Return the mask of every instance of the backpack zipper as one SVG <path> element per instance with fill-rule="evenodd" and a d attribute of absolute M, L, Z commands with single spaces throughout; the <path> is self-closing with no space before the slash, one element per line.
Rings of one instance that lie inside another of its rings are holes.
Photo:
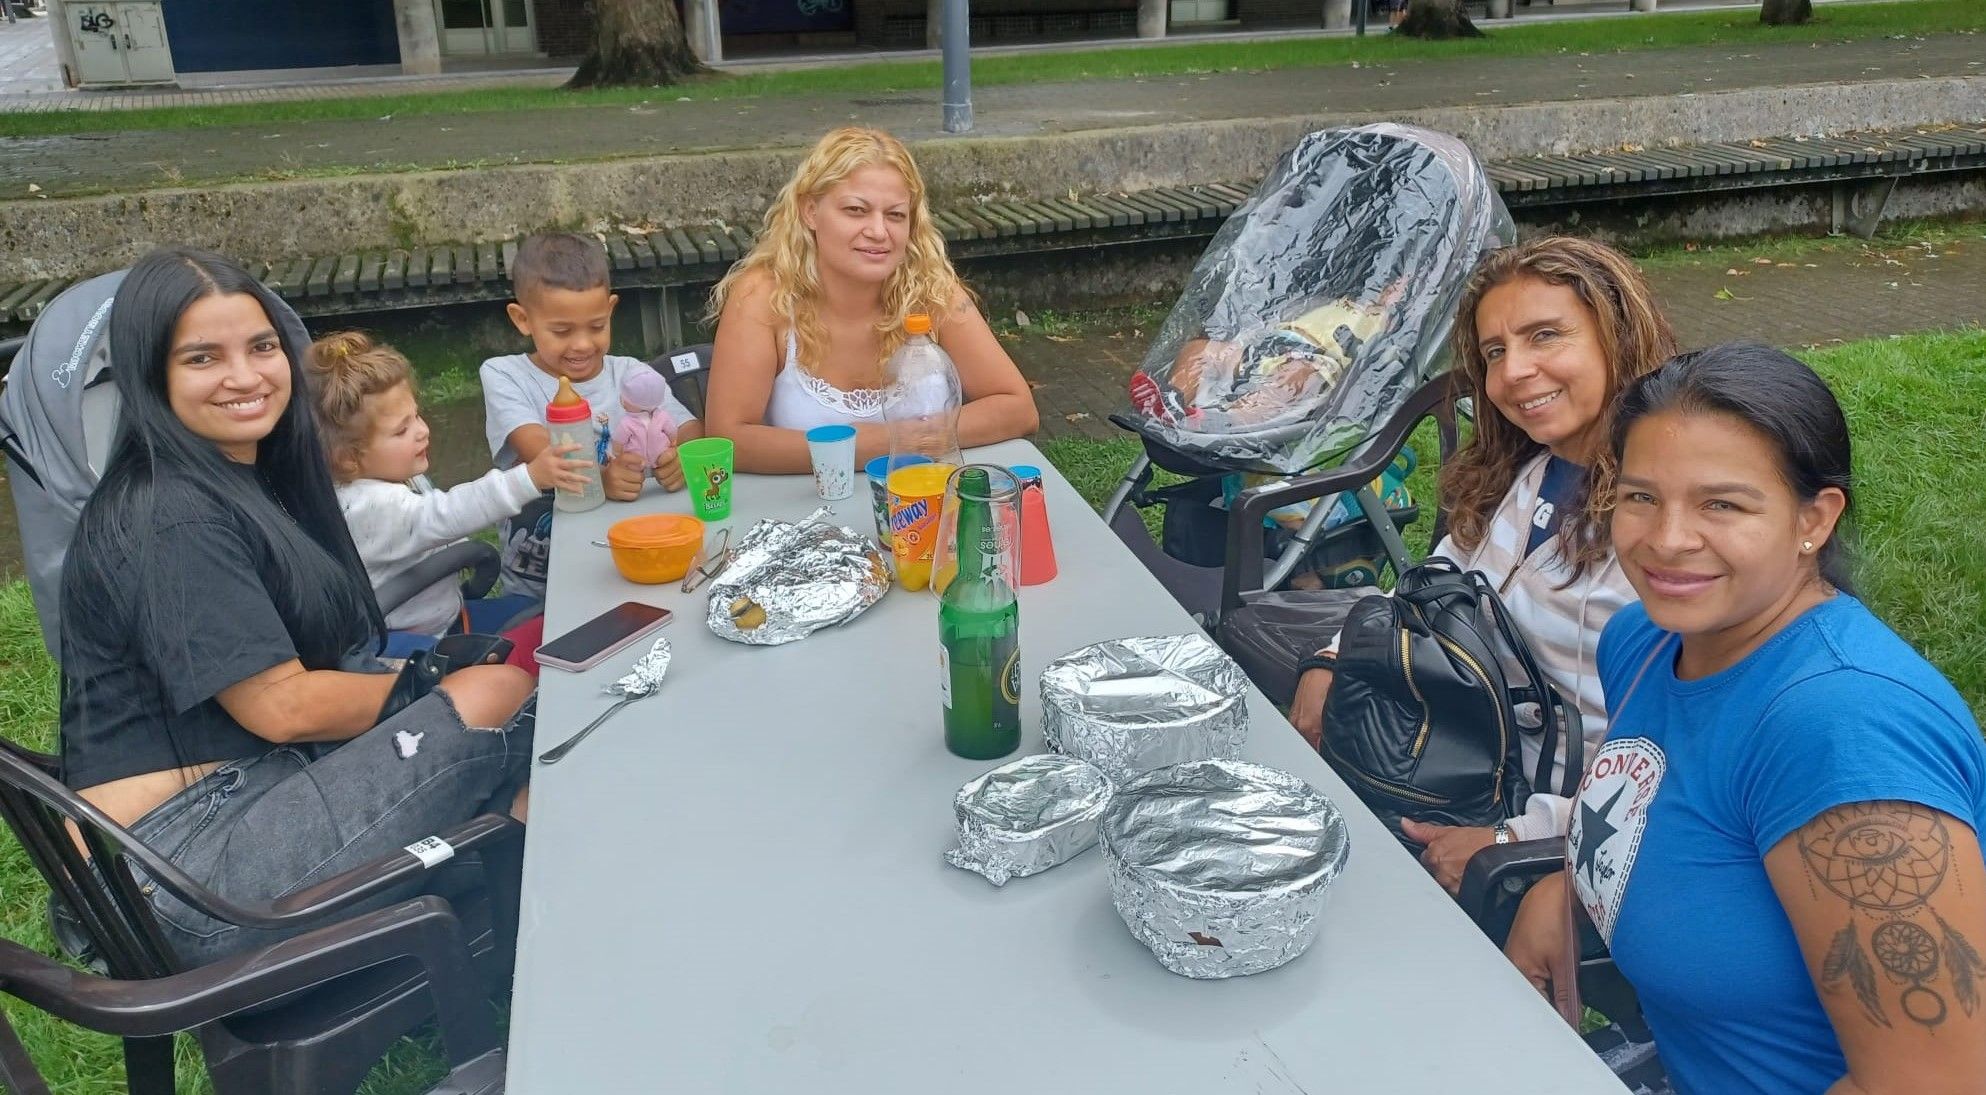
<path fill-rule="evenodd" d="M 1417 728 L 1417 734 L 1410 754 L 1417 762 L 1431 732 L 1431 718 L 1425 698 L 1414 679 L 1409 632 L 1403 628 L 1399 632 L 1399 648 L 1405 681 L 1421 707 L 1421 718 Z"/>
<path fill-rule="evenodd" d="M 1492 704 L 1498 726 L 1500 746 L 1497 765 L 1494 771 L 1493 802 L 1500 804 L 1504 770 L 1510 742 L 1503 701 L 1499 698 Z M 1491 680 L 1479 662 L 1457 644 L 1438 633 L 1433 633 L 1436 640 L 1446 649 L 1464 661 L 1475 674 L 1487 694 L 1491 689 Z"/>
<path fill-rule="evenodd" d="M 1451 799 L 1431 794 L 1370 775 L 1342 758 L 1326 739 L 1325 750 L 1334 762 L 1332 767 L 1341 774 L 1348 772 L 1357 778 L 1389 794 L 1430 805 L 1444 806 L 1453 804 Z"/>

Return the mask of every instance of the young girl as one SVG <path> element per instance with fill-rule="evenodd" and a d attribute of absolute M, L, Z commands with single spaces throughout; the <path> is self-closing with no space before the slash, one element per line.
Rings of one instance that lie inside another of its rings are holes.
<path fill-rule="evenodd" d="M 933 336 L 957 366 L 965 403 L 957 423 L 962 445 L 971 447 L 1031 434 L 1038 425 L 1029 386 L 988 327 L 951 264 L 927 208 L 924 183 L 908 151 L 896 138 L 877 130 L 846 128 L 830 132 L 816 145 L 771 206 L 753 251 L 733 267 L 712 293 L 717 326 L 706 414 L 709 433 L 734 439 L 738 472 L 803 473 L 812 468 L 804 431 L 825 424 L 855 425 L 859 462 L 888 452 L 887 434 L 880 414 L 884 364 L 904 339 L 905 316 L 921 312 L 933 318 Z"/>
<path fill-rule="evenodd" d="M 531 756 L 528 731 L 505 729 L 532 689 L 530 676 L 509 666 L 477 665 L 449 675 L 435 691 L 381 721 L 395 675 L 348 671 L 351 653 L 373 650 L 383 622 L 337 503 L 303 387 L 304 334 L 279 301 L 237 264 L 211 253 L 176 247 L 151 253 L 131 267 L 110 317 L 114 379 L 123 401 L 116 446 L 80 518 L 64 570 L 61 603 L 61 756 L 66 784 L 224 898 L 265 902 L 318 883 L 490 809 L 516 808 Z M 191 966 L 272 941 L 276 933 L 219 922 L 184 904 L 139 872 L 136 880 L 175 952 Z"/>
<path fill-rule="evenodd" d="M 318 340 L 309 348 L 309 380 L 340 507 L 375 591 L 433 553 L 515 514 L 547 489 L 583 487 L 585 460 L 565 458 L 578 446 L 543 450 L 535 459 L 446 490 L 418 490 L 412 483 L 429 469 L 429 429 L 419 413 L 411 369 L 404 355 L 357 332 L 341 332 Z M 452 575 L 436 582 L 387 614 L 388 656 L 401 655 L 453 630 L 494 631 L 533 602 L 529 597 L 513 595 L 466 603 Z"/>
<path fill-rule="evenodd" d="M 1567 882 L 1637 993 L 1676 1089 L 1722 1095 L 1986 1092 L 1986 873 L 1977 830 L 1986 817 L 1986 748 L 1966 703 L 1939 673 L 1850 593 L 1842 527 L 1852 499 L 1849 428 L 1830 390 L 1808 367 L 1777 349 L 1727 344 L 1677 358 L 1624 392 L 1611 440 L 1620 470 L 1610 532 L 1619 561 L 1642 602 L 1617 614 L 1598 647 L 1613 724 L 1580 789 L 1565 872 L 1544 880 L 1526 896 L 1506 952 L 1543 992 L 1563 993 L 1571 984 Z"/>

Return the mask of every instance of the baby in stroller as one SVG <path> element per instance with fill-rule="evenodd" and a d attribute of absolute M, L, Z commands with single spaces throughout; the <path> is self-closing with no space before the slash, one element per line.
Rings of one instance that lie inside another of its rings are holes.
<path fill-rule="evenodd" d="M 1146 458 L 1126 476 L 1115 502 L 1166 506 L 1169 529 L 1177 502 L 1214 507 L 1219 524 L 1237 492 L 1257 483 L 1311 472 L 1344 459 L 1385 426 L 1423 385 L 1446 369 L 1447 336 L 1461 287 L 1479 255 L 1514 238 L 1510 217 L 1466 146 L 1453 136 L 1389 123 L 1309 133 L 1287 152 L 1212 240 L 1129 385 L 1132 414 L 1121 421 L 1145 440 Z M 1356 522 L 1353 509 L 1328 498 L 1281 507 L 1267 521 L 1287 546 L 1270 585 L 1286 580 L 1327 524 Z M 1149 490 L 1149 463 L 1211 484 L 1193 491 Z M 1403 509 L 1411 507 L 1399 482 L 1383 482 L 1375 490 Z"/>

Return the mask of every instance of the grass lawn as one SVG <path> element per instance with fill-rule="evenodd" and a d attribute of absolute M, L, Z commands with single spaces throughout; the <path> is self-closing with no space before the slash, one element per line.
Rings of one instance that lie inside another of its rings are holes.
<path fill-rule="evenodd" d="M 1747 45 L 1771 42 L 1824 42 L 1885 36 L 1986 31 L 1986 7 L 1975 0 L 1911 0 L 1900 2 L 1820 6 L 1809 25 L 1776 28 L 1759 25 L 1755 8 L 1494 27 L 1483 38 L 1433 42 L 1378 33 L 1363 39 L 1342 37 L 1232 43 L 1215 40 L 1201 43 L 980 57 L 973 62 L 973 81 L 980 86 L 1202 73 L 1240 69 L 1266 70 L 1436 58 L 1628 51 L 1709 44 Z M 929 90 L 942 82 L 938 61 L 869 62 L 753 74 L 708 76 L 664 89 L 633 88 L 574 91 L 552 88 L 504 88 L 252 104 L 0 115 L 0 136 L 33 136 L 143 129 L 177 129 L 227 125 L 593 106 L 665 105 L 679 98 L 716 99 Z"/>
<path fill-rule="evenodd" d="M 1849 344 L 1805 354 L 1841 396 L 1856 437 L 1862 594 L 1880 614 L 1947 674 L 1977 713 L 1986 714 L 1986 551 L 1981 551 L 1981 499 L 1986 497 L 1986 462 L 1978 461 L 1979 438 L 1986 429 L 1986 330 L 1971 329 Z M 52 746 L 57 674 L 44 652 L 26 584 L 18 581 L 0 585 L 0 734 L 42 749 Z M 116 1041 L 83 1032 L 8 1001 L 4 1009 L 57 1091 L 87 1095 L 123 1091 Z M 0 935 L 53 954 L 43 915 L 44 889 L 11 837 L 0 837 Z M 1093 504 L 1101 503 L 1138 450 L 1133 440 L 1105 442 L 1065 440 L 1046 443 L 1047 456 Z M 377 1071 L 367 1089 L 373 1095 L 412 1095 L 434 1082 L 438 1059 L 428 1042 L 404 1042 Z M 182 1091 L 208 1091 L 194 1057 L 182 1046 Z M 1432 472 L 1424 467 L 1413 482 L 1417 499 L 1433 499 Z M 1432 437 L 1423 435 L 1418 446 L 1425 461 L 1436 453 Z M 1409 540 L 1425 550 L 1426 523 Z"/>

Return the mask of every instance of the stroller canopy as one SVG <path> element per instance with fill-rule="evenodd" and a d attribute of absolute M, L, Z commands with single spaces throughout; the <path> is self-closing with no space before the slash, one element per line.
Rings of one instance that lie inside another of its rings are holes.
<path fill-rule="evenodd" d="M 1447 368 L 1448 338 L 1459 296 L 1480 255 L 1515 238 L 1511 219 L 1480 166 L 1460 139 L 1431 131 L 1386 123 L 1310 133 L 1281 158 L 1252 195 L 1215 235 L 1131 382 L 1132 417 L 1140 434 L 1217 467 L 1284 473 L 1305 471 L 1344 453 L 1396 413 L 1415 389 Z"/>

